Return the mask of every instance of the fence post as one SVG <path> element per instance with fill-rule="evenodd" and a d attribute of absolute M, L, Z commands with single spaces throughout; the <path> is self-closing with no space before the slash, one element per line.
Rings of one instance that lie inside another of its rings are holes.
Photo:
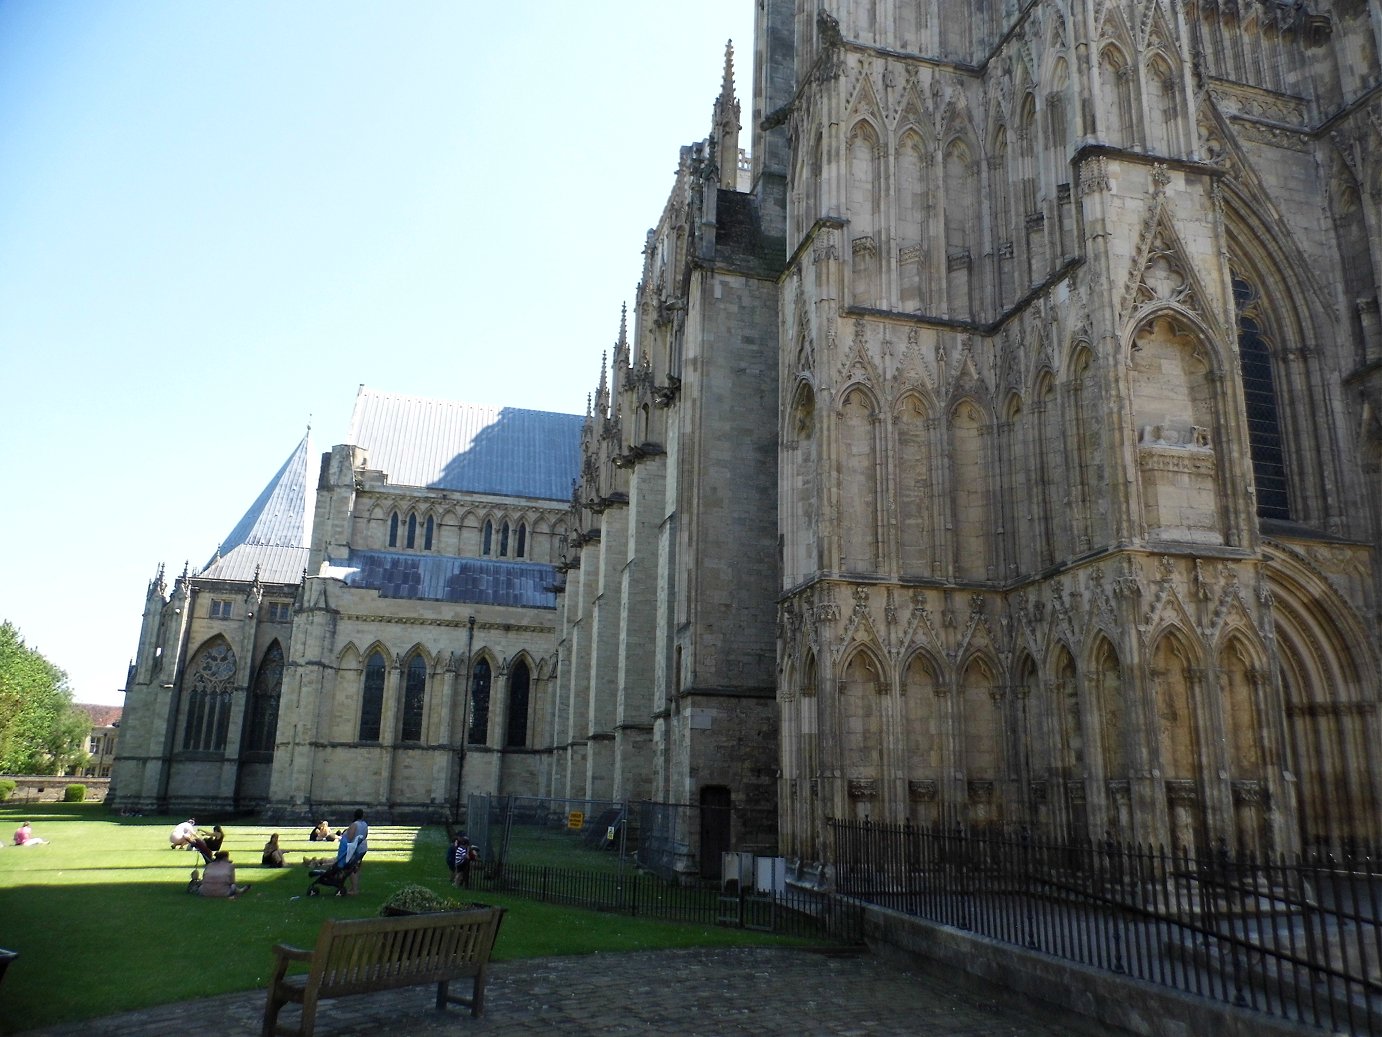
<path fill-rule="evenodd" d="M 1022 898 L 1024 907 L 1024 922 L 1026 930 L 1025 946 L 1030 949 L 1038 949 L 1038 942 L 1036 938 L 1034 911 L 1035 892 L 1032 881 L 1033 874 L 1032 861 L 1032 837 L 1029 828 L 1024 825 L 1021 830 L 1021 880 L 1018 884 L 1019 894 Z"/>

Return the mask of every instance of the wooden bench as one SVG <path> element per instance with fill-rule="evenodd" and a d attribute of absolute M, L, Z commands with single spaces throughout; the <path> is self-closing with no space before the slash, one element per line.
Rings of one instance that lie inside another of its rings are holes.
<path fill-rule="evenodd" d="M 263 1037 L 280 1034 L 311 1037 L 320 1000 L 431 983 L 437 983 L 436 1007 L 443 1010 L 448 1003 L 469 1006 L 474 1016 L 482 1015 L 487 966 L 506 909 L 492 907 L 381 918 L 328 920 L 322 924 L 315 948 L 310 951 L 281 944 L 272 948 L 277 961 L 269 985 L 262 1031 Z M 277 1023 L 280 1010 L 289 1002 L 302 1005 L 301 1023 L 297 1028 L 286 1028 Z M 470 998 L 448 994 L 449 982 L 470 978 L 473 982 Z M 292 962 L 307 962 L 308 972 L 287 974 Z"/>

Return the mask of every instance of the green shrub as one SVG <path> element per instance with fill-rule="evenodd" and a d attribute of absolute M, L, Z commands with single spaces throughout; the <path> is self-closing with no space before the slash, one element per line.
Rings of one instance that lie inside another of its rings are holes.
<path fill-rule="evenodd" d="M 85 800 L 87 790 L 85 785 L 73 783 L 66 786 L 63 799 L 64 802 L 75 803 L 79 803 Z"/>
<path fill-rule="evenodd" d="M 17 783 L 11 779 L 0 779 L 0 803 L 9 800 L 17 787 Z"/>
<path fill-rule="evenodd" d="M 418 913 L 452 910 L 462 906 L 459 901 L 439 894 L 428 888 L 413 883 L 398 888 L 386 899 L 380 909 L 380 915 L 387 915 L 398 911 Z"/>

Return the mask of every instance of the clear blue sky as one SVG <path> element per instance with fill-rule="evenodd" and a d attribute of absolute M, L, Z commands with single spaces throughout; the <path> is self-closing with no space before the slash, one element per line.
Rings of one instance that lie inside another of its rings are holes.
<path fill-rule="evenodd" d="M 0 439 L 5 449 L 4 505 L 0 505 L 0 616 L 68 675 L 77 701 L 117 704 L 136 641 L 146 587 L 161 562 L 173 573 L 204 564 L 311 424 L 316 451 L 344 440 L 356 388 L 581 413 L 641 272 L 641 247 L 671 188 L 679 147 L 707 137 L 727 39 L 736 41 L 736 83 L 749 124 L 754 0 L 606 0 L 578 5 L 560 0 L 503 3 L 0 0 Z"/>

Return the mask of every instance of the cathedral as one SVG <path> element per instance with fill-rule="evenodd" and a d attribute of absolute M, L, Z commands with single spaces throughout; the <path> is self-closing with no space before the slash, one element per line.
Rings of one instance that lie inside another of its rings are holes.
<path fill-rule="evenodd" d="M 1058 838 L 1116 837 L 1188 851 L 1338 852 L 1382 842 L 1382 568 L 1382 331 L 1377 280 L 1382 257 L 1382 5 L 1375 0 L 974 0 L 758 0 L 749 117 L 741 109 L 730 50 L 706 139 L 683 148 L 668 202 L 644 244 L 643 275 L 584 418 L 522 412 L 505 483 L 487 483 L 469 459 L 485 436 L 451 435 L 461 405 L 395 400 L 362 391 L 351 440 L 326 456 L 294 545 L 243 535 L 200 573 L 151 583 L 115 773 L 117 802 L 213 804 L 297 815 L 356 800 L 396 816 L 427 815 L 471 790 L 689 805 L 675 840 L 691 869 L 731 847 L 829 865 L 829 818 L 1026 829 Z M 217 600 L 255 607 L 253 627 L 215 628 Z M 283 564 L 235 562 L 253 540 Z M 403 418 L 428 407 L 456 409 L 448 421 Z M 290 606 L 277 633 L 261 602 Z"/>
<path fill-rule="evenodd" d="M 345 817 L 362 804 L 376 817 L 434 821 L 459 813 L 461 792 L 536 791 L 548 752 L 556 609 L 555 564 L 564 541 L 582 417 L 395 395 L 360 386 L 346 442 L 313 461 L 306 436 L 206 565 L 169 583 L 161 569 L 148 587 L 140 642 L 126 688 L 125 720 L 112 779 L 111 799 L 123 809 L 201 814 L 252 813 L 285 818 Z"/>

